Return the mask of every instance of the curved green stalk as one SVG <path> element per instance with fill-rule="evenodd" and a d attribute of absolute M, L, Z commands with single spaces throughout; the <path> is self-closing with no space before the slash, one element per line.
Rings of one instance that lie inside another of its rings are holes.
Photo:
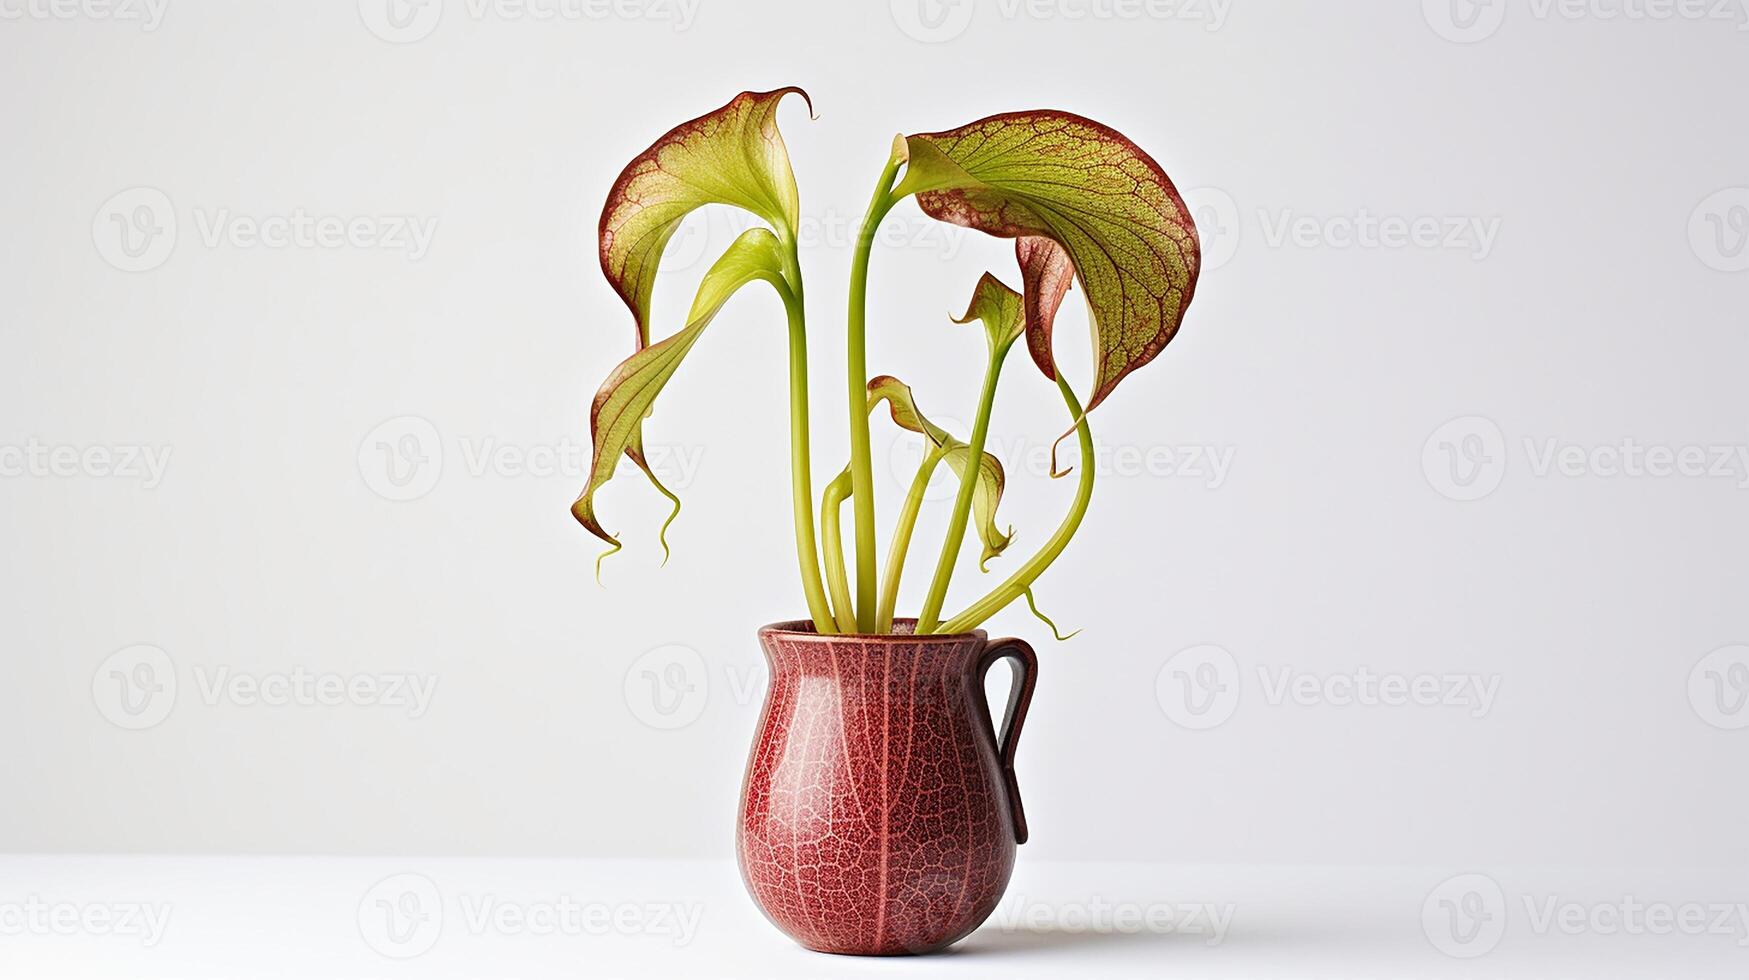
<path fill-rule="evenodd" d="M 969 519 L 979 472 L 978 465 L 968 465 L 964 469 L 944 542 L 917 627 L 918 634 L 935 632 L 940 623 L 939 617 L 959 554 Z M 1005 348 L 991 351 L 969 445 L 968 458 L 974 461 L 982 459 Z"/>
<path fill-rule="evenodd" d="M 843 501 L 852 493 L 851 475 L 848 468 L 828 484 L 823 495 L 820 521 L 826 580 L 838 627 L 842 632 L 855 633 L 857 625 L 845 567 L 841 530 L 841 513 Z"/>
<path fill-rule="evenodd" d="M 898 145 L 883 169 L 859 233 L 852 264 L 847 330 L 847 382 L 856 565 L 856 602 L 858 631 L 866 633 L 874 631 L 877 599 L 877 583 L 875 510 L 867 400 L 866 329 L 866 297 L 869 262 L 875 234 L 883 218 L 897 202 L 890 194 L 902 161 Z"/>
<path fill-rule="evenodd" d="M 973 630 L 992 615 L 1023 595 L 1064 550 L 1085 516 L 1091 498 L 1094 480 L 1094 451 L 1090 429 L 1080 403 L 1060 371 L 1056 382 L 1076 425 L 1081 461 L 1077 492 L 1068 514 L 1057 530 L 1041 549 L 1000 585 L 942 626 L 938 632 L 959 633 Z"/>
<path fill-rule="evenodd" d="M 780 289 L 786 310 L 789 329 L 789 368 L 793 511 L 796 552 L 804 590 L 812 619 L 818 633 L 836 632 L 833 613 L 822 582 L 812 509 L 807 347 L 802 282 L 796 243 L 793 234 L 785 232 L 783 236 L 787 245 L 787 289 Z"/>
<path fill-rule="evenodd" d="M 945 448 L 935 447 L 927 450 L 910 487 L 895 528 L 885 567 L 876 624 L 876 633 L 891 633 L 899 586 L 912 534 L 933 473 L 946 454 Z"/>

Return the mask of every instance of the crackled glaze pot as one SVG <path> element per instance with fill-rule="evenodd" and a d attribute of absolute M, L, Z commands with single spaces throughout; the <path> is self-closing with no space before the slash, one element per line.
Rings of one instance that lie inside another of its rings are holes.
<path fill-rule="evenodd" d="M 988 641 L 986 634 L 820 636 L 807 621 L 766 626 L 759 634 L 770 668 L 770 683 L 743 785 L 737 837 L 741 874 L 754 900 L 773 923 L 808 949 L 834 953 L 881 955 L 934 952 L 969 934 L 994 910 L 1011 876 L 1017 845 L 1028 837 L 1013 768 L 1016 741 L 1036 682 L 1036 658 L 1027 643 L 1014 639 Z M 984 695 L 984 676 L 999 659 L 1011 662 L 1015 676 L 999 737 Z"/>

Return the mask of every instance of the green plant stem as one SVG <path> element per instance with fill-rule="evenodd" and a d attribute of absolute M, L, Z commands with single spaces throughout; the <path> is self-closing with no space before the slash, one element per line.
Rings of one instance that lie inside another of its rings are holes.
<path fill-rule="evenodd" d="M 860 230 L 854 254 L 849 289 L 849 305 L 847 327 L 847 382 L 856 564 L 856 603 L 858 632 L 873 632 L 877 600 L 876 528 L 867 398 L 866 327 L 866 302 L 868 271 L 873 241 L 881 221 L 896 203 L 891 194 L 902 159 L 895 151 L 883 169 Z"/>
<path fill-rule="evenodd" d="M 1061 554 L 1083 520 L 1090 502 L 1094 480 L 1094 451 L 1090 429 L 1078 400 L 1060 371 L 1056 382 L 1076 425 L 1080 455 L 1080 473 L 1076 496 L 1064 521 L 1040 550 L 995 589 L 943 625 L 939 633 L 963 633 L 975 629 L 992 615 L 1026 593 L 1033 583 Z"/>
<path fill-rule="evenodd" d="M 841 513 L 843 502 L 852 492 L 851 472 L 847 469 L 828 484 L 823 494 L 820 522 L 824 557 L 826 582 L 834 610 L 838 628 L 844 632 L 855 632 L 857 627 L 853 603 L 846 574 L 841 533 Z"/>
<path fill-rule="evenodd" d="M 899 586 L 912 534 L 932 476 L 937 466 L 946 455 L 946 451 L 939 447 L 931 447 L 925 454 L 909 489 L 895 527 L 885 567 L 876 624 L 876 633 L 891 633 Z"/>
<path fill-rule="evenodd" d="M 968 449 L 967 464 L 963 469 L 946 536 L 917 627 L 917 633 L 933 633 L 939 624 L 939 617 L 961 548 L 970 516 L 975 489 L 980 473 L 997 386 L 1006 349 L 992 349 L 985 373 L 983 386 Z"/>
<path fill-rule="evenodd" d="M 804 591 L 812 620 L 820 633 L 836 632 L 834 617 L 822 582 L 812 509 L 807 346 L 802 281 L 794 235 L 785 233 L 788 246 L 786 278 L 789 288 L 779 290 L 785 305 L 789 330 L 789 368 L 793 510 L 796 551 Z"/>

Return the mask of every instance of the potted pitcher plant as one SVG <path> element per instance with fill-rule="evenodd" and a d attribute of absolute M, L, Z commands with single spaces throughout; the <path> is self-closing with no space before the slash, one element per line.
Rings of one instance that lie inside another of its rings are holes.
<path fill-rule="evenodd" d="M 806 616 L 758 630 L 771 675 L 742 790 L 737 834 L 739 867 L 752 898 L 775 925 L 811 950 L 861 954 L 919 953 L 944 948 L 975 929 L 996 908 L 1027 830 L 1014 771 L 1016 743 L 1036 681 L 1036 656 L 1022 639 L 989 640 L 979 625 L 1017 599 L 1033 605 L 1032 586 L 1064 551 L 1089 508 L 1095 476 L 1089 416 L 1127 376 L 1157 356 L 1176 335 L 1195 291 L 1200 261 L 1198 235 L 1183 199 L 1158 163 L 1121 133 L 1072 113 L 1050 110 L 1003 113 L 951 129 L 894 138 L 854 245 L 846 322 L 849 461 L 816 499 L 810 447 L 810 397 L 803 276 L 798 254 L 799 192 L 777 121 L 778 105 L 798 88 L 739 94 L 724 106 L 670 130 L 626 166 L 609 193 L 599 226 L 600 268 L 633 314 L 636 349 L 607 375 L 589 409 L 594 459 L 572 515 L 615 552 L 621 544 L 599 521 L 595 494 L 627 459 L 674 505 L 661 539 L 680 507 L 644 457 L 644 426 L 657 398 L 718 312 L 742 288 L 761 283 L 777 292 L 787 313 L 794 538 Z M 872 244 L 884 217 L 911 198 L 931 218 L 1013 240 L 1018 288 L 989 272 L 973 285 L 962 323 L 980 322 L 988 342 L 976 416 L 964 438 L 925 418 L 908 386 L 892 375 L 868 376 L 865 313 Z M 1081 459 L 1072 502 L 1058 529 L 1004 579 L 962 608 L 950 609 L 946 599 L 969 528 L 981 543 L 981 569 L 1013 540 L 995 519 L 1006 481 L 1001 463 L 985 449 L 999 380 L 1012 349 L 1023 340 L 1031 361 L 1058 393 Z M 658 339 L 652 333 L 651 293 L 665 248 L 688 213 L 713 203 L 744 209 L 761 222 L 736 238 L 705 274 L 682 325 Z M 869 420 L 882 408 L 893 423 L 920 436 L 925 450 L 884 550 L 877 537 Z M 959 480 L 923 605 L 914 616 L 897 616 L 897 597 L 929 479 L 944 464 Z M 1064 294 L 1078 281 L 1091 318 L 1094 374 L 1084 397 L 1059 370 L 1053 352 L 1053 324 Z M 999 728 L 984 698 L 984 675 L 1000 660 L 1016 675 Z M 851 513 L 848 551 L 841 527 L 846 505 Z"/>

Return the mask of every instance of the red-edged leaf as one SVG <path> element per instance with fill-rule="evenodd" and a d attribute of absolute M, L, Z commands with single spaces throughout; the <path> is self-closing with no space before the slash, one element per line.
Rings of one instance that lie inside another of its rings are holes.
<path fill-rule="evenodd" d="M 867 382 L 870 395 L 869 408 L 871 414 L 881 401 L 886 401 L 893 421 L 902 428 L 923 435 L 933 447 L 941 451 L 951 470 L 963 478 L 970 456 L 970 446 L 927 419 L 917 407 L 911 389 L 896 377 L 881 375 Z M 1006 549 L 1013 539 L 1013 526 L 1003 533 L 996 523 L 996 515 L 1005 487 L 1005 472 L 998 458 L 985 451 L 981 460 L 973 497 L 973 517 L 983 547 L 980 569 Z"/>
<path fill-rule="evenodd" d="M 1070 113 L 1049 110 L 999 114 L 953 130 L 907 137 L 908 166 L 896 194 L 915 194 L 926 214 L 1001 237 L 1043 236 L 1065 248 L 1083 285 L 1095 325 L 1094 390 L 1086 408 L 1095 408 L 1124 377 L 1156 356 L 1176 334 L 1193 295 L 1201 258 L 1196 230 L 1182 198 L 1161 167 L 1130 140 L 1106 126 Z M 1048 376 L 1056 376 L 1048 349 L 1033 355 Z"/>
<path fill-rule="evenodd" d="M 594 493 L 614 475 L 619 457 L 626 454 L 642 465 L 641 425 L 661 391 L 720 309 L 737 290 L 753 281 L 764 280 L 783 290 L 784 251 L 772 232 L 757 227 L 742 234 L 704 277 L 685 327 L 670 337 L 635 352 L 611 372 L 594 397 L 591 410 L 593 456 L 588 482 L 572 508 L 573 516 L 593 533 L 618 551 L 618 538 L 602 529 L 594 510 Z"/>
<path fill-rule="evenodd" d="M 723 204 L 743 208 L 771 223 L 773 227 L 793 234 L 799 215 L 798 194 L 787 151 L 776 124 L 776 110 L 785 95 L 793 93 L 809 98 L 801 88 L 788 87 L 769 92 L 743 92 L 719 109 L 677 126 L 629 163 L 613 185 L 599 223 L 600 261 L 604 274 L 633 313 L 639 350 L 649 343 L 651 293 L 664 249 L 685 216 L 705 204 Z"/>
<path fill-rule="evenodd" d="M 1055 318 L 1064 297 L 1070 288 L 1074 277 L 1074 268 L 1067 252 L 1052 239 L 1040 236 L 1022 236 L 1016 240 L 1016 256 L 1022 272 L 1025 330 L 1029 353 L 1046 376 L 1055 379 L 1056 373 L 1052 344 L 1052 332 Z"/>

